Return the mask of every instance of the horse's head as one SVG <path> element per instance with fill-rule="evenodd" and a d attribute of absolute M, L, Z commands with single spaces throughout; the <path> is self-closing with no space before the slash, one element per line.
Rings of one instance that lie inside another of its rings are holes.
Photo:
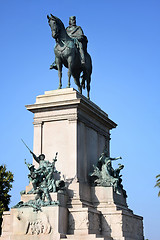
<path fill-rule="evenodd" d="M 65 29 L 64 25 L 60 19 L 56 17 L 51 14 L 50 15 L 52 16 L 47 15 L 49 25 L 51 28 L 52 33 L 52 37 L 56 39 L 56 37 L 57 39 L 59 35 L 62 30 L 64 31 Z"/>

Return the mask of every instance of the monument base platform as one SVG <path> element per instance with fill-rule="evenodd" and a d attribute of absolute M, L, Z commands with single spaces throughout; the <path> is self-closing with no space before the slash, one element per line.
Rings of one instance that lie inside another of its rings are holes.
<path fill-rule="evenodd" d="M 83 192 L 79 182 L 75 182 L 70 185 L 74 188 L 74 193 L 72 196 L 69 188 L 67 194 L 59 193 L 55 193 L 51 194 L 53 200 L 59 200 L 59 206 L 52 206 L 42 207 L 40 211 L 36 212 L 30 207 L 25 207 L 13 209 L 9 212 L 4 212 L 3 219 L 3 227 L 2 236 L 0 239 L 7 240 L 59 240 L 64 238 L 78 240 L 93 239 L 116 240 L 144 240 L 143 233 L 143 218 L 134 214 L 127 206 L 123 195 L 119 195 L 113 191 L 113 187 L 90 187 L 87 184 L 85 188 L 89 190 L 85 202 L 81 195 Z M 34 199 L 36 195 L 32 194 L 29 194 L 30 199 Z M 26 196 L 22 194 L 22 199 L 25 200 Z"/>
<path fill-rule="evenodd" d="M 57 151 L 58 153 L 56 168 L 59 173 L 59 178 L 63 176 L 63 179 L 66 183 L 64 192 L 50 193 L 52 201 L 59 205 L 42 207 L 38 212 L 31 207 L 12 208 L 10 212 L 4 212 L 3 217 L 2 235 L 0 240 L 58 240 L 62 239 L 87 240 L 97 239 L 110 240 L 144 240 L 143 233 L 143 218 L 134 214 L 127 206 L 125 191 L 116 192 L 114 187 L 111 185 L 104 187 L 90 185 L 90 175 L 93 171 L 93 165 L 97 166 L 97 162 L 104 148 L 107 148 L 109 157 L 110 143 L 110 130 L 116 127 L 116 123 L 109 119 L 108 115 L 97 106 L 75 90 L 71 88 L 45 92 L 45 94 L 37 97 L 35 104 L 29 105 L 26 108 L 34 114 L 34 141 L 33 152 L 38 156 L 42 153 L 44 153 L 48 161 L 52 161 Z M 25 203 L 36 198 L 36 194 L 25 194 L 21 196 L 21 200 Z M 26 193 L 32 189 L 31 183 L 26 189 Z M 35 169 L 39 164 L 34 161 Z M 103 167 L 105 172 L 106 166 Z"/>

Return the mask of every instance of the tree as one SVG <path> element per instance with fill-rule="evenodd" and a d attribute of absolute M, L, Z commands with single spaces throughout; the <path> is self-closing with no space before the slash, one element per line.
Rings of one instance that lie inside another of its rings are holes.
<path fill-rule="evenodd" d="M 155 187 L 156 187 L 160 188 L 160 174 L 156 176 L 157 179 Z M 158 196 L 160 197 L 160 192 L 159 190 Z"/>
<path fill-rule="evenodd" d="M 1 231 L 2 217 L 3 211 L 7 211 L 9 210 L 8 206 L 10 202 L 10 197 L 12 197 L 8 194 L 12 187 L 12 184 L 10 184 L 14 181 L 13 179 L 13 175 L 9 170 L 8 172 L 5 165 L 0 165 L 0 233 L 1 235 Z"/>

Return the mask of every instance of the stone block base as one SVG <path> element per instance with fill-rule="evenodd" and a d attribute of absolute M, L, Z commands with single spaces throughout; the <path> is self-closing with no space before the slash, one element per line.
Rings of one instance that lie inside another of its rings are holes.
<path fill-rule="evenodd" d="M 84 234 L 100 234 L 101 227 L 100 224 L 100 212 L 93 208 L 82 208 L 78 209 L 76 208 L 72 208 L 74 209 L 69 209 L 69 222 L 68 233 L 71 234 L 79 235 Z"/>
<path fill-rule="evenodd" d="M 67 239 L 76 240 L 105 240 L 103 239 L 105 238 L 103 237 L 99 237 L 94 234 L 87 235 L 86 233 L 86 235 L 82 234 L 76 234 L 74 235 L 69 235 L 65 236 L 67 237 Z M 107 239 L 104 239 L 107 240 L 111 240 L 109 238 Z"/>
<path fill-rule="evenodd" d="M 70 185 L 70 188 L 66 194 L 62 193 L 52 193 L 51 196 L 53 201 L 59 201 L 59 205 L 53 206 L 42 207 L 42 211 L 34 212 L 32 207 L 26 207 L 11 209 L 11 212 L 4 212 L 3 221 L 3 228 L 1 240 L 59 240 L 64 238 L 78 240 L 100 239 L 107 240 L 144 240 L 143 233 L 143 218 L 134 214 L 127 206 L 126 200 L 123 195 L 119 195 L 114 192 L 112 187 L 90 187 L 86 185 L 75 182 Z M 20 200 L 27 201 L 35 198 L 35 194 L 24 194 Z M 86 200 L 84 198 L 86 194 Z"/>
<path fill-rule="evenodd" d="M 61 206 L 66 207 L 68 199 L 68 197 L 65 193 L 61 192 L 56 193 L 56 192 L 54 193 L 50 193 L 51 200 L 57 202 L 59 202 L 60 207 Z M 28 202 L 30 200 L 35 200 L 36 194 L 25 194 L 21 195 L 21 201 L 26 202 Z"/>
<path fill-rule="evenodd" d="M 11 209 L 10 215 L 5 215 L 3 216 L 4 222 L 2 235 L 2 239 L 9 240 L 7 239 L 14 240 L 37 240 L 35 239 L 42 240 L 40 239 L 47 240 L 54 240 L 52 239 L 59 240 L 62 233 L 63 236 L 67 233 L 68 211 L 66 208 L 58 206 L 50 206 L 48 207 L 42 207 L 42 211 L 35 212 L 34 213 L 33 208 L 28 207 L 24 207 L 17 209 Z M 9 220 L 9 224 L 7 225 L 5 224 L 7 220 Z"/>
<path fill-rule="evenodd" d="M 134 212 L 127 207 L 126 200 L 121 193 L 121 195 L 120 195 L 114 192 L 112 187 L 92 187 L 91 191 L 93 203 L 94 205 L 101 214 L 101 234 L 104 236 L 113 238 L 115 240 L 142 240 L 144 239 L 143 234 L 143 218 L 132 213 Z"/>
<path fill-rule="evenodd" d="M 115 206 L 120 209 L 128 209 L 127 202 L 126 204 L 126 199 L 123 195 L 122 189 L 121 191 L 120 194 L 115 193 L 113 189 L 113 187 L 104 187 L 98 186 L 96 187 L 91 187 L 91 198 L 94 206 L 100 208 L 106 208 L 110 207 Z"/>

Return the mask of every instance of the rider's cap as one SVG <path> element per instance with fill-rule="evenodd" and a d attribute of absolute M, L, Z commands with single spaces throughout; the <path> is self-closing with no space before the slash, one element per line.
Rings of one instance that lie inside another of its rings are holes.
<path fill-rule="evenodd" d="M 70 19 L 68 20 L 76 20 L 76 16 L 72 16 L 68 18 Z"/>
<path fill-rule="evenodd" d="M 45 158 L 45 155 L 44 154 L 40 154 L 39 157 L 41 157 Z"/>

